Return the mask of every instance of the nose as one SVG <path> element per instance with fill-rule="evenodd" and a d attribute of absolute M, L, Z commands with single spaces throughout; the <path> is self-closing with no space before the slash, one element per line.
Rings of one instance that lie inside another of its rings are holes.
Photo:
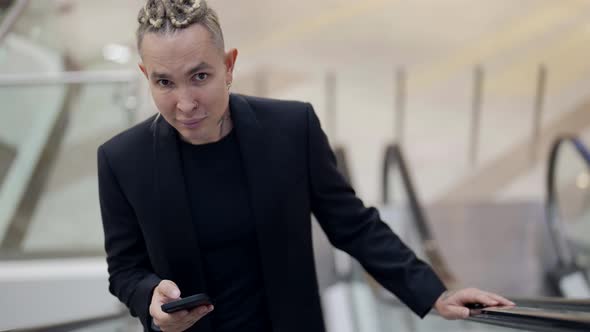
<path fill-rule="evenodd" d="M 188 91 L 183 91 L 185 92 L 181 92 L 178 96 L 177 109 L 182 112 L 185 113 L 189 113 L 197 109 L 198 107 L 198 103 Z"/>

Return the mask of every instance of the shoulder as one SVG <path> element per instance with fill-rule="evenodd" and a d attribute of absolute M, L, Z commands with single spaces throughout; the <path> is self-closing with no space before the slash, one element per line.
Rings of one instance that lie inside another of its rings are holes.
<path fill-rule="evenodd" d="M 248 104 L 254 111 L 258 117 L 290 118 L 298 116 L 305 116 L 312 108 L 311 104 L 302 101 L 288 100 L 284 100 L 241 95 L 238 94 L 234 97 L 240 98 Z"/>
<path fill-rule="evenodd" d="M 252 108 L 257 109 L 262 109 L 271 111 L 275 110 L 289 110 L 296 111 L 308 108 L 309 107 L 309 103 L 301 101 L 291 100 L 285 100 L 244 95 L 238 94 L 234 94 L 237 98 L 241 98 L 247 102 Z"/>
<path fill-rule="evenodd" d="M 114 136 L 102 144 L 98 149 L 101 150 L 109 156 L 109 158 L 117 159 L 120 157 L 130 157 L 138 152 L 143 152 L 147 149 L 151 149 L 154 135 L 156 115 L 153 115 L 147 119 L 125 130 Z"/>
<path fill-rule="evenodd" d="M 300 129 L 306 125 L 310 114 L 314 112 L 311 104 L 307 102 L 291 100 L 283 100 L 250 96 L 235 94 L 231 97 L 240 100 L 240 104 L 246 104 L 253 112 L 258 122 L 264 127 L 271 125 L 275 128 L 285 129 L 295 127 Z"/>

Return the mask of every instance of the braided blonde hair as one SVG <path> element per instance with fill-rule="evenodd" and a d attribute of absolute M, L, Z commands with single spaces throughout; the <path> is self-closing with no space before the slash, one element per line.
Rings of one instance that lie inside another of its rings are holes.
<path fill-rule="evenodd" d="M 138 12 L 138 18 L 139 26 L 136 33 L 138 50 L 141 50 L 141 44 L 145 33 L 171 33 L 195 24 L 200 24 L 208 30 L 215 45 L 223 52 L 224 50 L 224 39 L 218 17 L 214 10 L 209 7 L 205 0 L 146 0 L 145 6 Z"/>

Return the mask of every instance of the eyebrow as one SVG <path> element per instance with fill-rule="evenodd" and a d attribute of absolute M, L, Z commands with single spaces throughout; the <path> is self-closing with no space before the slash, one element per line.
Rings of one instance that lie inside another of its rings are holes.
<path fill-rule="evenodd" d="M 202 62 L 190 69 L 185 73 L 185 76 L 190 76 L 197 72 L 201 71 L 205 69 L 210 69 L 214 67 L 208 64 L 209 63 Z M 165 73 L 161 73 L 153 71 L 150 75 L 152 79 L 165 79 L 169 78 L 169 75 Z"/>

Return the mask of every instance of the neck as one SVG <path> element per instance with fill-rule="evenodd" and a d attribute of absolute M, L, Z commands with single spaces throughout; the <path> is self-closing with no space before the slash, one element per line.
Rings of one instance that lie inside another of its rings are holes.
<path fill-rule="evenodd" d="M 219 140 L 224 137 L 231 132 L 231 131 L 233 127 L 233 122 L 230 115 L 229 110 L 228 110 L 220 120 L 219 123 L 219 136 L 218 140 Z"/>
<path fill-rule="evenodd" d="M 233 122 L 228 110 L 221 119 L 217 122 L 217 128 L 211 130 L 212 135 L 205 138 L 194 139 L 192 140 L 180 135 L 180 139 L 191 144 L 197 145 L 211 143 L 216 142 L 220 140 L 229 134 L 233 128 Z"/>

